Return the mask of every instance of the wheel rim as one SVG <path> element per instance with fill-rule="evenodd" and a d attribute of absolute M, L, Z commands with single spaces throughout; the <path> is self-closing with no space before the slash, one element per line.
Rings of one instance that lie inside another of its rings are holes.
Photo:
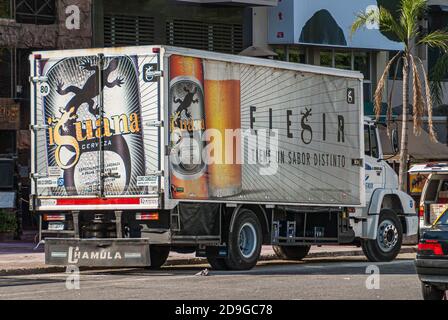
<path fill-rule="evenodd" d="M 383 220 L 380 224 L 378 228 L 378 233 L 377 240 L 378 244 L 382 251 L 387 252 L 389 252 L 393 250 L 396 245 L 398 241 L 398 231 L 395 225 L 392 221 L 388 220 Z"/>
<path fill-rule="evenodd" d="M 250 223 L 245 223 L 241 228 L 239 234 L 238 240 L 240 253 L 245 258 L 249 258 L 252 256 L 256 249 L 257 245 L 257 237 L 255 227 Z"/>

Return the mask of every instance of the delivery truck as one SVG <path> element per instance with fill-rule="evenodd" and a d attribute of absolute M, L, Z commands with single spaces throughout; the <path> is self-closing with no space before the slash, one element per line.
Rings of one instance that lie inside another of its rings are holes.
<path fill-rule="evenodd" d="M 31 209 L 39 216 L 41 241 L 45 243 L 45 263 L 55 265 L 161 267 L 172 250 L 206 257 L 214 269 L 247 270 L 256 264 L 263 244 L 271 244 L 282 258 L 299 260 L 306 256 L 311 245 L 359 245 L 371 261 L 391 261 L 399 253 L 403 236 L 417 234 L 417 217 L 413 200 L 398 189 L 397 176 L 383 159 L 376 123 L 363 117 L 363 77 L 358 72 L 165 46 L 131 47 L 33 52 L 30 57 L 31 73 L 31 98 L 32 182 Z"/>

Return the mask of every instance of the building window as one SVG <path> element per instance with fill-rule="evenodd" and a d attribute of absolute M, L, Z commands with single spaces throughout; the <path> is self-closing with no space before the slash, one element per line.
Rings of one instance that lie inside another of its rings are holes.
<path fill-rule="evenodd" d="M 305 50 L 302 48 L 295 46 L 288 46 L 287 49 L 288 62 L 301 63 L 306 63 L 306 57 Z"/>
<path fill-rule="evenodd" d="M 367 51 L 352 51 L 354 50 L 347 51 L 328 49 L 323 49 L 319 51 L 320 61 L 320 66 L 331 67 L 348 70 L 353 70 L 360 71 L 364 76 L 364 93 L 363 91 L 365 101 L 371 101 L 372 99 L 371 67 L 372 61 L 371 56 L 371 52 Z"/>
<path fill-rule="evenodd" d="M 5 48 L 0 48 L 0 98 L 12 98 L 12 80 L 13 76 L 12 59 L 12 50 Z"/>
<path fill-rule="evenodd" d="M 340 51 L 335 51 L 334 58 L 334 67 L 339 69 L 352 70 L 352 52 Z"/>
<path fill-rule="evenodd" d="M 41 25 L 54 24 L 56 21 L 56 11 L 55 0 L 15 0 L 15 15 L 16 21 L 20 23 L 35 24 L 43 24 Z"/>
<path fill-rule="evenodd" d="M 320 50 L 320 65 L 326 67 L 334 67 L 333 52 L 332 50 Z"/>
<path fill-rule="evenodd" d="M 243 27 L 239 24 L 210 23 L 188 20 L 181 20 L 175 19 L 166 22 L 166 34 L 167 44 L 177 46 L 212 51 L 234 54 L 237 54 L 243 50 Z"/>
<path fill-rule="evenodd" d="M 278 55 L 273 58 L 276 60 L 283 61 L 287 61 L 286 46 L 280 46 L 276 45 L 278 46 L 271 46 L 273 51 Z"/>
<path fill-rule="evenodd" d="M 105 15 L 104 20 L 104 46 L 108 47 L 121 46 L 126 46 L 149 45 L 154 44 L 154 18 L 152 17 L 131 16 L 119 15 Z"/>
<path fill-rule="evenodd" d="M 271 48 L 277 55 L 278 56 L 274 57 L 275 60 L 292 62 L 295 63 L 306 63 L 306 53 L 304 49 L 298 46 L 290 45 L 292 46 L 272 45 Z"/>
<path fill-rule="evenodd" d="M 0 0 L 0 18 L 4 18 L 8 19 L 11 18 L 11 8 L 12 8 L 11 4 L 11 0 Z"/>

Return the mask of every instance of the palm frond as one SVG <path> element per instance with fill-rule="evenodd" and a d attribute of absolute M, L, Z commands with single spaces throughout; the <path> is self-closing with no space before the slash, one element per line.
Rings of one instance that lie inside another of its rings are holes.
<path fill-rule="evenodd" d="M 366 25 L 369 21 L 374 21 L 378 22 L 381 30 L 386 32 L 390 32 L 397 36 L 399 40 L 404 42 L 406 39 L 406 33 L 404 28 L 397 22 L 393 16 L 388 10 L 383 7 L 380 7 L 379 10 L 371 10 L 367 12 L 361 12 L 357 13 L 356 18 L 351 27 L 351 32 L 350 36 L 352 37 L 354 33 Z"/>
<path fill-rule="evenodd" d="M 432 98 L 429 80 L 428 75 L 425 69 L 424 65 L 422 61 L 418 56 L 417 58 L 418 60 L 424 77 L 425 85 L 426 106 L 427 110 L 428 118 L 428 123 L 429 135 L 432 142 L 438 142 L 437 135 L 434 129 L 433 120 L 433 113 L 432 106 L 433 108 Z"/>
<path fill-rule="evenodd" d="M 443 87 L 442 83 L 448 71 L 448 53 L 445 53 L 438 59 L 433 67 L 430 71 L 431 85 L 430 83 L 431 92 L 433 99 L 436 104 L 442 104 L 444 93 Z"/>
<path fill-rule="evenodd" d="M 422 119 L 424 115 L 424 103 L 422 91 L 422 85 L 421 81 L 415 60 L 415 59 L 411 54 L 410 57 L 412 70 L 413 102 L 413 123 L 414 125 L 413 130 L 415 135 L 417 136 L 421 134 L 423 120 Z"/>
<path fill-rule="evenodd" d="M 402 53 L 400 50 L 388 63 L 385 68 L 381 77 L 377 85 L 374 96 L 374 108 L 376 117 L 378 120 L 381 114 L 382 98 L 382 97 L 385 84 L 388 73 L 391 66 L 398 56 L 399 57 Z"/>
<path fill-rule="evenodd" d="M 395 84 L 400 64 L 398 59 L 395 67 L 394 76 L 392 82 L 391 87 L 388 98 L 388 102 L 386 116 L 387 132 L 387 134 L 390 138 L 391 133 L 391 129 L 392 115 L 393 117 L 392 110 L 392 98 L 395 86 Z"/>
<path fill-rule="evenodd" d="M 407 38 L 406 39 L 407 34 L 406 31 L 400 23 L 396 21 L 396 20 L 393 16 L 388 10 L 383 7 L 380 7 L 379 10 L 378 19 L 381 31 L 393 33 L 401 42 L 406 42 Z"/>
<path fill-rule="evenodd" d="M 406 31 L 408 40 L 413 38 L 418 32 L 418 22 L 425 10 L 426 10 L 427 6 L 426 0 L 401 0 L 400 8 L 400 12 L 401 16 L 400 19 L 400 23 Z"/>
<path fill-rule="evenodd" d="M 424 44 L 429 46 L 433 48 L 437 48 L 441 49 L 446 52 L 448 51 L 448 32 L 441 30 L 436 30 L 422 37 L 418 42 L 418 44 Z"/>
<path fill-rule="evenodd" d="M 352 37 L 353 34 L 364 26 L 369 22 L 373 20 L 373 21 L 377 21 L 379 20 L 379 16 L 378 11 L 372 10 L 371 10 L 366 13 L 361 11 L 356 14 L 356 18 L 352 25 L 351 26 L 351 32 L 350 36 Z"/>

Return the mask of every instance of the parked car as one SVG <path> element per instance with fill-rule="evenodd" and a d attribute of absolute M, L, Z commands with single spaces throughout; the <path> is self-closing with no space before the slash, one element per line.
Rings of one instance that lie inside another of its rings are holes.
<path fill-rule="evenodd" d="M 445 210 L 433 224 L 429 229 L 425 231 L 420 239 L 416 261 L 415 262 L 418 275 L 422 283 L 422 293 L 425 300 L 439 300 L 447 298 L 446 293 L 448 289 L 448 210 Z"/>
<path fill-rule="evenodd" d="M 429 163 L 423 164 L 414 165 L 409 171 L 410 174 L 418 174 L 429 175 L 423 187 L 419 205 L 419 231 L 420 236 L 427 230 L 431 228 L 433 224 L 437 219 L 448 207 L 448 163 Z"/>

